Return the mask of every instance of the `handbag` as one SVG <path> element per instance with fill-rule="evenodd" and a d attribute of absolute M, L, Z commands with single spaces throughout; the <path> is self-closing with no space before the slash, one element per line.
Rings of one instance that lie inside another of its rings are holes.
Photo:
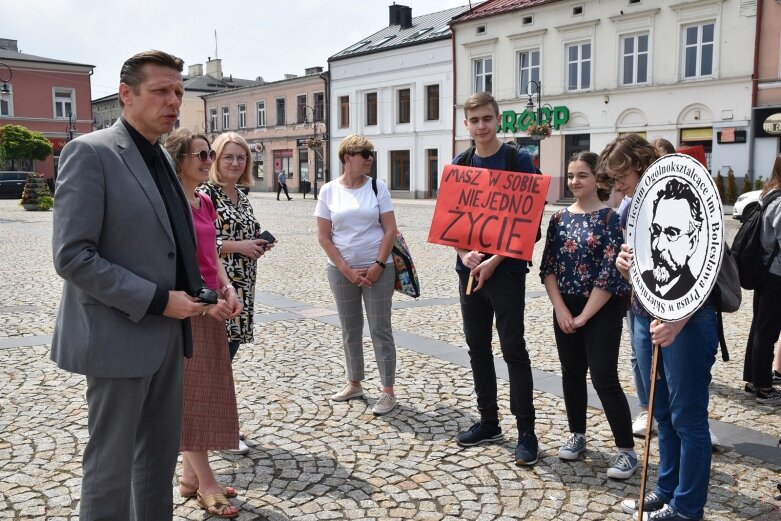
<path fill-rule="evenodd" d="M 401 232 L 397 230 L 395 239 L 391 254 L 395 268 L 395 280 L 394 289 L 398 292 L 416 299 L 420 298 L 420 285 L 414 262 L 408 245 Z M 377 196 L 377 188 L 376 179 L 372 177 L 372 186 L 375 196 Z"/>

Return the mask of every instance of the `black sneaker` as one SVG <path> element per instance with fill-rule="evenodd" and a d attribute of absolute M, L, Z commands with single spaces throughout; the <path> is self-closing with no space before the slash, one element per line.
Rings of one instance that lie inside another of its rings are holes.
<path fill-rule="evenodd" d="M 537 463 L 539 453 L 537 436 L 532 432 L 519 433 L 519 438 L 517 446 L 515 450 L 515 464 L 518 466 L 530 466 Z"/>
<path fill-rule="evenodd" d="M 498 424 L 494 425 L 492 421 L 480 420 L 474 424 L 466 431 L 459 434 L 456 438 L 456 443 L 462 447 L 469 447 L 478 445 L 484 443 L 490 443 L 503 440 L 504 436 L 501 429 Z"/>
<path fill-rule="evenodd" d="M 772 383 L 775 384 L 781 384 L 781 372 L 775 371 L 777 370 L 772 370 Z"/>
<path fill-rule="evenodd" d="M 760 403 L 771 405 L 777 405 L 781 404 L 781 391 L 774 387 L 771 387 L 771 389 L 764 391 L 757 388 L 756 397 L 756 401 Z"/>
<path fill-rule="evenodd" d="M 750 383 L 746 383 L 743 390 L 746 394 L 754 396 L 757 392 L 757 388 L 752 384 Z"/>
<path fill-rule="evenodd" d="M 651 492 L 645 495 L 644 508 L 644 512 L 653 512 L 662 509 L 666 502 L 654 492 Z M 635 499 L 626 499 L 622 501 L 621 506 L 623 512 L 629 514 L 635 513 L 639 508 L 639 500 Z"/>
<path fill-rule="evenodd" d="M 643 521 L 647 520 L 650 521 L 701 521 L 696 519 L 683 517 L 674 510 L 668 505 L 664 505 L 663 508 L 653 512 L 647 513 L 644 511 Z M 637 521 L 639 517 L 637 511 L 633 515 L 633 520 Z"/>

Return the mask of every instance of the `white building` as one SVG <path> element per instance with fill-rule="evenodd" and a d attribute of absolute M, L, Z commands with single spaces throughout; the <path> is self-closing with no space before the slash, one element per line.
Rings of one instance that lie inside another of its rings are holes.
<path fill-rule="evenodd" d="M 372 141 L 377 151 L 374 175 L 387 182 L 393 196 L 416 198 L 430 197 L 436 194 L 441 167 L 452 159 L 453 99 L 452 43 L 448 21 L 468 8 L 460 7 L 413 18 L 409 7 L 394 4 L 389 7 L 390 19 L 388 27 L 354 44 L 329 58 L 330 90 L 330 147 L 331 169 L 334 179 L 342 171 L 337 152 L 341 139 L 351 134 L 362 134 Z"/>
<path fill-rule="evenodd" d="M 471 93 L 486 89 L 494 94 L 506 119 L 499 136 L 507 140 L 516 139 L 539 153 L 540 170 L 553 177 L 549 201 L 570 197 L 565 182 L 566 158 L 580 150 L 600 152 L 607 143 L 622 133 L 638 133 L 651 140 L 662 136 L 677 146 L 703 144 L 712 174 L 730 169 L 740 178 L 748 171 L 748 135 L 751 116 L 756 0 L 607 0 L 596 2 L 577 0 L 489 0 L 458 17 L 451 24 L 454 36 L 457 118 L 462 117 L 463 102 Z M 532 142 L 524 131 L 538 110 L 536 86 L 540 84 L 544 123 L 555 113 L 558 118 L 551 138 Z M 456 150 L 467 148 L 470 139 L 463 126 L 455 125 Z M 535 108 L 528 112 L 529 90 Z"/>

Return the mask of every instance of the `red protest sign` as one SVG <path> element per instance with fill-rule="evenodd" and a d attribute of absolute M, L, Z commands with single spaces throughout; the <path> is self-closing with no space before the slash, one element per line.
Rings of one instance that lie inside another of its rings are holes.
<path fill-rule="evenodd" d="M 527 260 L 532 260 L 533 249 L 544 208 L 545 201 L 550 182 L 550 176 L 477 168 L 469 166 L 447 165 L 444 169 L 428 238 L 428 242 Z"/>

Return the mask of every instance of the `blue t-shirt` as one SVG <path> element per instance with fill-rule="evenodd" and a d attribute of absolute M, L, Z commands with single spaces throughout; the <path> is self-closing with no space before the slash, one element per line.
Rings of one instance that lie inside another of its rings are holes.
<path fill-rule="evenodd" d="M 491 156 L 483 158 L 475 153 L 472 157 L 470 166 L 494 170 L 506 170 L 506 150 L 507 144 L 503 143 L 498 151 Z M 496 268 L 496 270 L 502 270 L 519 271 L 528 272 L 527 261 L 510 257 L 506 257 Z M 518 153 L 518 159 L 517 163 L 519 172 L 532 173 L 536 172 L 531 156 L 525 148 L 519 148 Z M 457 254 L 456 270 L 463 271 L 470 271 L 463 264 L 459 256 Z M 454 157 L 451 164 L 458 164 L 463 152 Z M 490 258 L 492 254 L 485 253 L 484 260 Z"/>

